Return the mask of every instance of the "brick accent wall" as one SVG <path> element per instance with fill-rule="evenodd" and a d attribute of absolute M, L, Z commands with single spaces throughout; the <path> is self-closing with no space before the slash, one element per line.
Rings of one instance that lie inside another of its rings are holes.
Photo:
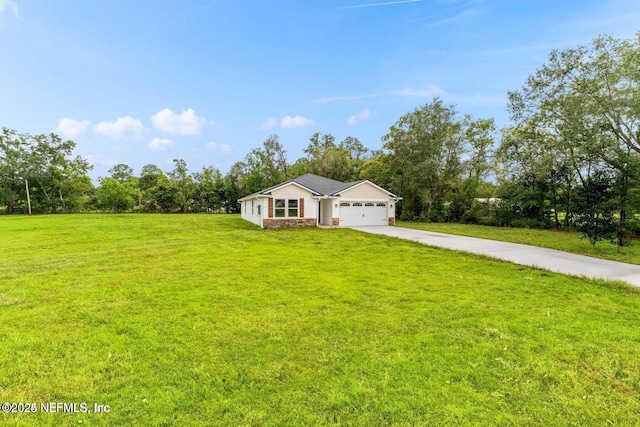
<path fill-rule="evenodd" d="M 316 218 L 286 218 L 282 219 L 263 219 L 263 228 L 272 228 L 295 227 L 312 226 L 316 226 Z"/>
<path fill-rule="evenodd" d="M 395 225 L 395 218 L 393 217 L 389 217 L 388 220 L 388 225 Z"/>
<path fill-rule="evenodd" d="M 339 218 L 332 218 L 332 226 L 339 226 Z"/>

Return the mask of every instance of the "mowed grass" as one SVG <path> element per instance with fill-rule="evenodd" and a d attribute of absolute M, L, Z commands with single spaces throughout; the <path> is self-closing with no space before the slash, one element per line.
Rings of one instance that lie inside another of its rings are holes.
<path fill-rule="evenodd" d="M 640 295 L 623 286 L 579 279 L 346 229 L 315 229 L 261 230 L 235 216 L 193 215 L 67 215 L 63 216 L 0 217 L 0 402 L 71 402 L 109 405 L 111 413 L 0 414 L 0 425 L 263 426 L 508 425 L 638 425 L 640 407 Z"/>
<path fill-rule="evenodd" d="M 553 249 L 605 259 L 634 264 L 640 264 L 640 240 L 634 240 L 631 246 L 626 247 L 619 252 L 616 244 L 609 241 L 600 241 L 594 247 L 590 246 L 588 239 L 581 238 L 579 233 L 566 231 L 503 227 L 496 227 L 479 225 L 446 223 L 429 223 L 405 221 L 398 221 L 396 225 L 402 227 L 488 239 L 516 243 L 525 244 Z"/>

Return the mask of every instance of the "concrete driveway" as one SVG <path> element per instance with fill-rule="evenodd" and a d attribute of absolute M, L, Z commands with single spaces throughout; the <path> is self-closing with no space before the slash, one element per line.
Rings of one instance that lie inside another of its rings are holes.
<path fill-rule="evenodd" d="M 511 243 L 411 229 L 393 226 L 359 226 L 351 229 L 367 233 L 384 235 L 417 242 L 425 245 L 485 255 L 522 265 L 540 268 L 568 275 L 624 281 L 636 287 L 640 287 L 640 265 L 635 265 L 600 259 L 555 250 L 520 244 Z"/>

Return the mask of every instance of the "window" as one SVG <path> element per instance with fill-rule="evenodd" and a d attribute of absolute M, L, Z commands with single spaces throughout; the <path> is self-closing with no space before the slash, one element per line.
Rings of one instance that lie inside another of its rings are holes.
<path fill-rule="evenodd" d="M 261 214 L 261 205 L 258 205 L 257 208 L 257 213 L 259 217 Z"/>
<path fill-rule="evenodd" d="M 288 217 L 298 217 L 298 200 L 296 199 L 292 199 L 288 200 Z"/>
<path fill-rule="evenodd" d="M 363 205 L 360 203 L 356 202 L 355 204 L 354 202 L 352 206 L 356 207 L 360 207 Z"/>
<path fill-rule="evenodd" d="M 299 209 L 299 203 L 298 199 L 275 199 L 275 217 L 277 218 L 294 217 L 298 217 Z"/>
<path fill-rule="evenodd" d="M 275 202 L 275 216 L 276 218 L 280 218 L 285 217 L 285 213 L 286 211 L 285 206 L 286 200 L 284 199 L 276 199 Z"/>
<path fill-rule="evenodd" d="M 386 204 L 384 203 L 377 203 L 377 205 L 375 206 L 380 207 L 386 207 Z"/>
<path fill-rule="evenodd" d="M 340 205 L 342 207 L 349 207 L 350 205 L 349 203 L 345 202 L 341 202 Z"/>
<path fill-rule="evenodd" d="M 252 199 L 251 203 L 252 209 L 252 217 L 254 214 L 254 202 Z"/>
<path fill-rule="evenodd" d="M 368 207 L 373 207 L 374 205 L 374 203 L 365 203 L 365 206 Z"/>

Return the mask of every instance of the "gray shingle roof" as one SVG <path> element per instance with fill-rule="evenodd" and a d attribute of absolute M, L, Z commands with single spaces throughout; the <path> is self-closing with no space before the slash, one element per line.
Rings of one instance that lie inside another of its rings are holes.
<path fill-rule="evenodd" d="M 356 184 L 363 181 L 363 180 L 347 183 L 327 178 L 312 174 L 306 174 L 290 180 L 299 184 L 321 195 L 329 196 L 330 195 L 334 195 L 339 192 Z"/>
<path fill-rule="evenodd" d="M 238 200 L 248 199 L 260 195 L 269 195 L 273 189 L 277 188 L 289 183 L 294 182 L 312 191 L 315 196 L 334 196 L 346 189 L 365 181 L 367 180 L 360 180 L 346 183 L 309 173 L 281 183 L 244 197 Z"/>

